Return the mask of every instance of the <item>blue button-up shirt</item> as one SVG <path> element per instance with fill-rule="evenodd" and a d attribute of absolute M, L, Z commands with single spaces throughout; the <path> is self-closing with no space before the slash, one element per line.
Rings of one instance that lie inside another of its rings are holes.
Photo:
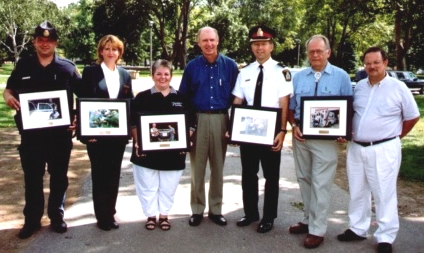
<path fill-rule="evenodd" d="M 231 104 L 231 92 L 234 87 L 238 73 L 238 67 L 234 60 L 220 54 L 219 55 L 214 63 L 209 63 L 203 56 L 199 56 L 188 63 L 186 67 L 178 90 L 189 98 L 192 105 L 195 110 L 217 110 L 228 109 Z"/>
<path fill-rule="evenodd" d="M 342 69 L 328 63 L 324 70 L 316 85 L 315 77 L 314 75 L 315 73 L 312 68 L 308 68 L 301 71 L 294 76 L 293 81 L 294 96 L 290 99 L 290 109 L 295 111 L 294 117 L 297 119 L 300 119 L 300 115 L 301 97 L 306 96 L 352 96 L 352 89 L 349 75 Z"/>

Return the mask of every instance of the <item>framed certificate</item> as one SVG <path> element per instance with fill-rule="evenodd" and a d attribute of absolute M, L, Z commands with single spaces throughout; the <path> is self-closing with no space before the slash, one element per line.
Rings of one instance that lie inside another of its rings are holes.
<path fill-rule="evenodd" d="M 168 112 L 164 113 L 152 112 L 144 112 L 139 114 L 137 130 L 139 149 L 139 153 L 147 152 L 151 152 L 167 150 L 184 151 L 189 151 L 190 147 L 189 137 L 188 116 L 188 112 Z"/>
<path fill-rule="evenodd" d="M 71 123 L 69 109 L 68 99 L 66 90 L 56 90 L 58 91 L 35 92 L 19 94 L 19 99 L 21 106 L 21 111 L 23 130 L 27 130 L 63 126 L 69 126 Z"/>
<path fill-rule="evenodd" d="M 353 109 L 352 104 L 353 100 L 353 96 L 316 96 L 312 97 L 301 97 L 301 117 L 300 128 L 305 139 L 323 139 L 334 140 L 340 137 L 350 140 L 352 136 L 352 123 Z"/>
<path fill-rule="evenodd" d="M 77 133 L 77 137 L 79 140 L 98 139 L 103 139 L 130 138 L 129 109 L 130 101 L 127 99 L 114 99 L 92 98 L 77 98 L 77 118 L 78 122 Z"/>
<path fill-rule="evenodd" d="M 265 108 L 263 107 L 259 108 L 250 106 L 238 105 L 233 105 L 231 111 L 230 136 L 230 142 L 232 143 L 241 144 L 246 143 L 272 146 L 274 143 L 274 139 L 281 127 L 281 108 Z"/>

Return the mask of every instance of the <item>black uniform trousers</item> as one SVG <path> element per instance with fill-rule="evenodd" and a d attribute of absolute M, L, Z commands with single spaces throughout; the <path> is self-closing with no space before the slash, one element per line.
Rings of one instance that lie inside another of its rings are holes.
<path fill-rule="evenodd" d="M 98 222 L 111 222 L 114 218 L 114 214 L 117 212 L 115 208 L 118 194 L 122 161 L 127 141 L 117 140 L 98 140 L 97 142 L 87 143 L 87 152 L 89 156 L 91 164 L 92 189 L 92 193 L 95 215 Z"/>
<path fill-rule="evenodd" d="M 279 179 L 280 171 L 281 151 L 277 152 L 273 152 L 270 147 L 248 144 L 241 144 L 240 149 L 242 168 L 242 180 L 243 200 L 245 216 L 250 219 L 259 219 L 258 202 L 259 197 L 258 180 L 259 165 L 261 164 L 265 181 L 265 188 L 264 199 L 263 216 L 262 220 L 268 221 L 272 221 L 277 217 L 277 213 L 279 192 Z"/>
<path fill-rule="evenodd" d="M 43 179 L 46 169 L 47 163 L 47 170 L 50 175 L 50 192 L 48 202 L 48 217 L 54 222 L 63 220 L 65 195 L 68 185 L 68 179 L 67 175 L 71 149 L 72 149 L 72 133 L 65 131 L 59 134 L 55 134 L 47 131 L 42 133 L 38 132 L 26 133 L 21 133 L 21 143 L 19 147 L 19 151 L 22 167 L 24 172 L 25 190 L 25 206 L 23 212 L 25 216 L 25 224 L 32 225 L 39 224 L 44 211 L 44 204 Z"/>

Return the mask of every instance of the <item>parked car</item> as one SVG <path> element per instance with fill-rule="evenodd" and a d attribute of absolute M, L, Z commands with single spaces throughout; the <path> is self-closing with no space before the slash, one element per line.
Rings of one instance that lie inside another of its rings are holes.
<path fill-rule="evenodd" d="M 405 83 L 409 89 L 414 90 L 418 90 L 420 94 L 424 94 L 424 80 L 420 79 L 418 79 L 416 75 L 409 71 L 398 71 L 388 70 L 387 72 L 391 77 L 396 78 Z"/>
<path fill-rule="evenodd" d="M 60 117 L 60 113 L 57 110 L 57 105 L 54 103 L 42 103 L 40 102 L 36 104 L 35 104 L 31 102 L 29 104 L 29 111 L 30 117 L 31 119 L 40 120 L 47 120 L 56 119 Z"/>

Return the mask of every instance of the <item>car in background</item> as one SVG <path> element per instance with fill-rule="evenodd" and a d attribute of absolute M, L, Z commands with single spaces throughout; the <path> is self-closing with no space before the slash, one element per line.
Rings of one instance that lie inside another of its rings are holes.
<path fill-rule="evenodd" d="M 409 71 L 400 71 L 388 70 L 387 73 L 392 77 L 404 82 L 410 90 L 419 92 L 419 94 L 423 94 L 424 92 L 424 80 L 420 79 L 418 79 L 416 75 Z"/>

